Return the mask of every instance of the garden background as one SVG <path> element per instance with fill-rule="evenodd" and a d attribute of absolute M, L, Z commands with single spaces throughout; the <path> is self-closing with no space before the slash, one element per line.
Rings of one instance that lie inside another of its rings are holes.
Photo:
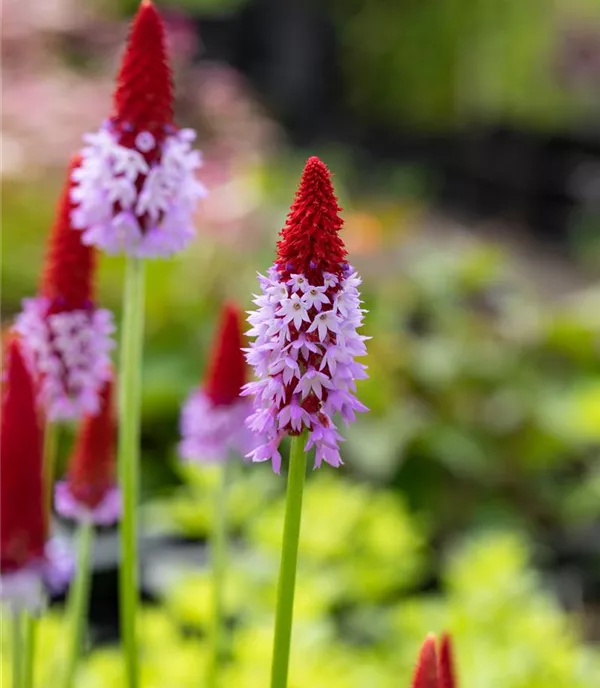
<path fill-rule="evenodd" d="M 201 379 L 220 307 L 230 297 L 250 309 L 256 271 L 267 269 L 306 157 L 316 153 L 330 166 L 345 215 L 344 239 L 363 280 L 370 379 L 359 384 L 359 397 L 371 408 L 348 430 L 342 470 L 325 467 L 309 475 L 304 513 L 291 673 L 293 688 L 405 686 L 425 632 L 449 630 L 454 638 L 463 688 L 590 688 L 600 681 L 600 58 L 600 7 L 597 0 L 324 0 L 319 3 L 266 0 L 172 0 L 157 4 L 167 22 L 175 70 L 178 122 L 198 129 L 205 162 L 200 176 L 210 191 L 197 216 L 198 239 L 182 258 L 149 263 L 143 409 L 142 585 L 147 605 L 142 626 L 143 688 L 197 687 L 205 669 L 209 607 L 205 541 L 212 520 L 211 470 L 180 466 L 176 451 L 180 404 Z M 46 238 L 69 156 L 109 110 L 112 84 L 135 0 L 4 0 L 2 8 L 3 107 L 2 112 L 3 328 L 37 287 Z M 245 688 L 267 684 L 284 483 L 266 464 L 240 465 L 233 469 L 229 508 L 232 544 L 228 584 L 229 662 L 223 685 Z M 104 530 L 95 546 L 90 651 L 80 677 L 80 686 L 119 686 L 122 668 L 117 650 L 117 542 L 113 529 Z M 51 686 L 61 649 L 61 598 L 41 627 L 38 685 Z M 100 303 L 119 311 L 123 261 L 102 256 Z M 61 458 L 67 459 L 72 436 L 61 436 Z M 70 524 L 57 522 L 56 527 L 68 537 Z"/>

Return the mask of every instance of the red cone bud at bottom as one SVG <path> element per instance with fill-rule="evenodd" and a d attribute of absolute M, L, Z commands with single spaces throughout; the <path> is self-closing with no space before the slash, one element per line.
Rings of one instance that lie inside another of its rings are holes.
<path fill-rule="evenodd" d="M 417 662 L 412 684 L 412 688 L 439 688 L 438 675 L 438 667 L 435 636 L 432 634 L 427 636 L 421 648 Z"/>
<path fill-rule="evenodd" d="M 25 363 L 18 338 L 10 337 L 4 362 L 0 425 L 0 570 L 3 574 L 18 570 L 37 560 L 43 558 L 46 534 L 44 508 L 42 468 L 42 437 L 36 409 L 34 384 Z"/>
<path fill-rule="evenodd" d="M 455 670 L 452 643 L 450 635 L 446 632 L 442 637 L 439 650 L 438 662 L 439 672 L 439 688 L 458 688 Z"/>

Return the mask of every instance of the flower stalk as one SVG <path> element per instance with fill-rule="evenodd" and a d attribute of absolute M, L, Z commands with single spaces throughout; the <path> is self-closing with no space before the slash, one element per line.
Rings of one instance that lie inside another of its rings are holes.
<path fill-rule="evenodd" d="M 67 658 L 63 684 L 63 688 L 72 688 L 82 648 L 87 623 L 89 603 L 91 576 L 91 558 L 93 542 L 94 528 L 92 520 L 86 520 L 79 525 L 78 532 L 78 555 L 76 575 L 70 591 L 67 612 L 67 621 L 69 627 Z"/>
<path fill-rule="evenodd" d="M 218 688 L 220 683 L 219 677 L 226 649 L 225 624 L 224 595 L 226 580 L 227 554 L 227 521 L 226 517 L 227 505 L 228 477 L 230 460 L 221 465 L 216 467 L 218 474 L 217 479 L 218 483 L 214 491 L 213 526 L 211 536 L 212 607 L 211 653 L 207 685 L 211 688 Z"/>
<path fill-rule="evenodd" d="M 292 437 L 291 445 L 282 548 L 278 587 L 271 675 L 271 688 L 285 688 L 287 684 L 292 628 L 293 610 L 303 495 L 307 462 L 305 448 L 307 437 L 307 430 L 300 435 Z"/>
<path fill-rule="evenodd" d="M 33 688 L 34 684 L 34 663 L 38 621 L 37 616 L 32 613 L 24 613 L 24 645 L 23 660 L 24 664 L 23 671 L 23 688 Z"/>
<path fill-rule="evenodd" d="M 120 609 L 121 634 L 125 651 L 127 687 L 137 688 L 139 682 L 136 625 L 138 593 L 137 511 L 139 487 L 140 431 L 143 333 L 144 323 L 144 263 L 142 259 L 130 257 L 127 262 L 125 282 L 119 387 L 119 433 L 117 462 L 123 498 L 123 513 L 121 525 Z"/>
<path fill-rule="evenodd" d="M 22 630 L 22 615 L 18 610 L 14 609 L 12 611 L 11 638 L 12 662 L 12 688 L 22 688 L 22 680 L 23 676 L 22 665 L 23 643 Z"/>

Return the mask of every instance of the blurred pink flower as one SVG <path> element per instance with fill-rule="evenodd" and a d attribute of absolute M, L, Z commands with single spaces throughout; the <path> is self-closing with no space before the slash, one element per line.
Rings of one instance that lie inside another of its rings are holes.
<path fill-rule="evenodd" d="M 196 26 L 194 22 L 184 14 L 180 12 L 166 10 L 161 12 L 164 24 L 168 50 L 173 68 L 177 69 L 190 63 L 199 50 L 201 44 L 201 40 Z"/>
<path fill-rule="evenodd" d="M 592 96 L 600 93 L 600 23 L 585 23 L 581 20 L 566 27 L 559 36 L 556 61 L 560 77 L 566 88 L 587 91 L 591 91 Z"/>

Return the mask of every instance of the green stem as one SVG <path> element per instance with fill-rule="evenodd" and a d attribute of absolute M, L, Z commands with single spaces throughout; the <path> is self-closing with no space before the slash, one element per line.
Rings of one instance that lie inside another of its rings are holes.
<path fill-rule="evenodd" d="M 210 552 L 211 556 L 212 582 L 212 622 L 211 653 L 207 685 L 210 688 L 217 688 L 219 684 L 219 676 L 225 650 L 223 593 L 225 585 L 227 540 L 226 518 L 227 484 L 227 476 L 230 459 L 225 465 L 219 466 L 218 484 L 214 492 L 214 500 L 213 523 Z"/>
<path fill-rule="evenodd" d="M 12 684 L 13 688 L 22 688 L 23 674 L 22 666 L 23 644 L 21 619 L 22 617 L 20 611 L 16 609 L 12 611 L 12 634 L 11 641 L 12 657 Z"/>
<path fill-rule="evenodd" d="M 69 626 L 66 666 L 63 684 L 64 688 L 70 688 L 73 684 L 78 662 L 82 648 L 82 643 L 87 624 L 90 592 L 91 574 L 91 560 L 94 529 L 92 521 L 88 519 L 80 524 L 78 530 L 78 550 L 76 575 L 70 590 L 67 608 L 67 622 Z"/>
<path fill-rule="evenodd" d="M 271 688 L 286 688 L 287 683 L 292 627 L 293 609 L 303 494 L 306 469 L 306 455 L 304 448 L 307 438 L 307 432 L 292 438 L 289 467 L 285 516 L 277 599 L 271 677 Z"/>
<path fill-rule="evenodd" d="M 24 636 L 23 671 L 23 688 L 32 688 L 34 684 L 34 669 L 35 647 L 38 619 L 34 614 L 26 612 L 24 622 Z"/>
<path fill-rule="evenodd" d="M 50 525 L 52 512 L 53 494 L 53 489 L 56 467 L 57 452 L 59 439 L 59 428 L 58 424 L 48 421 L 45 425 L 44 434 L 43 459 L 44 480 L 45 512 L 47 516 L 48 534 L 50 531 Z"/>
<path fill-rule="evenodd" d="M 137 511 L 139 487 L 142 358 L 144 319 L 144 262 L 137 258 L 128 258 L 125 279 L 119 386 L 119 421 L 118 466 L 123 499 L 123 513 L 121 525 L 120 609 L 121 636 L 125 652 L 127 687 L 137 688 L 139 680 L 136 628 L 136 613 L 138 601 Z"/>

